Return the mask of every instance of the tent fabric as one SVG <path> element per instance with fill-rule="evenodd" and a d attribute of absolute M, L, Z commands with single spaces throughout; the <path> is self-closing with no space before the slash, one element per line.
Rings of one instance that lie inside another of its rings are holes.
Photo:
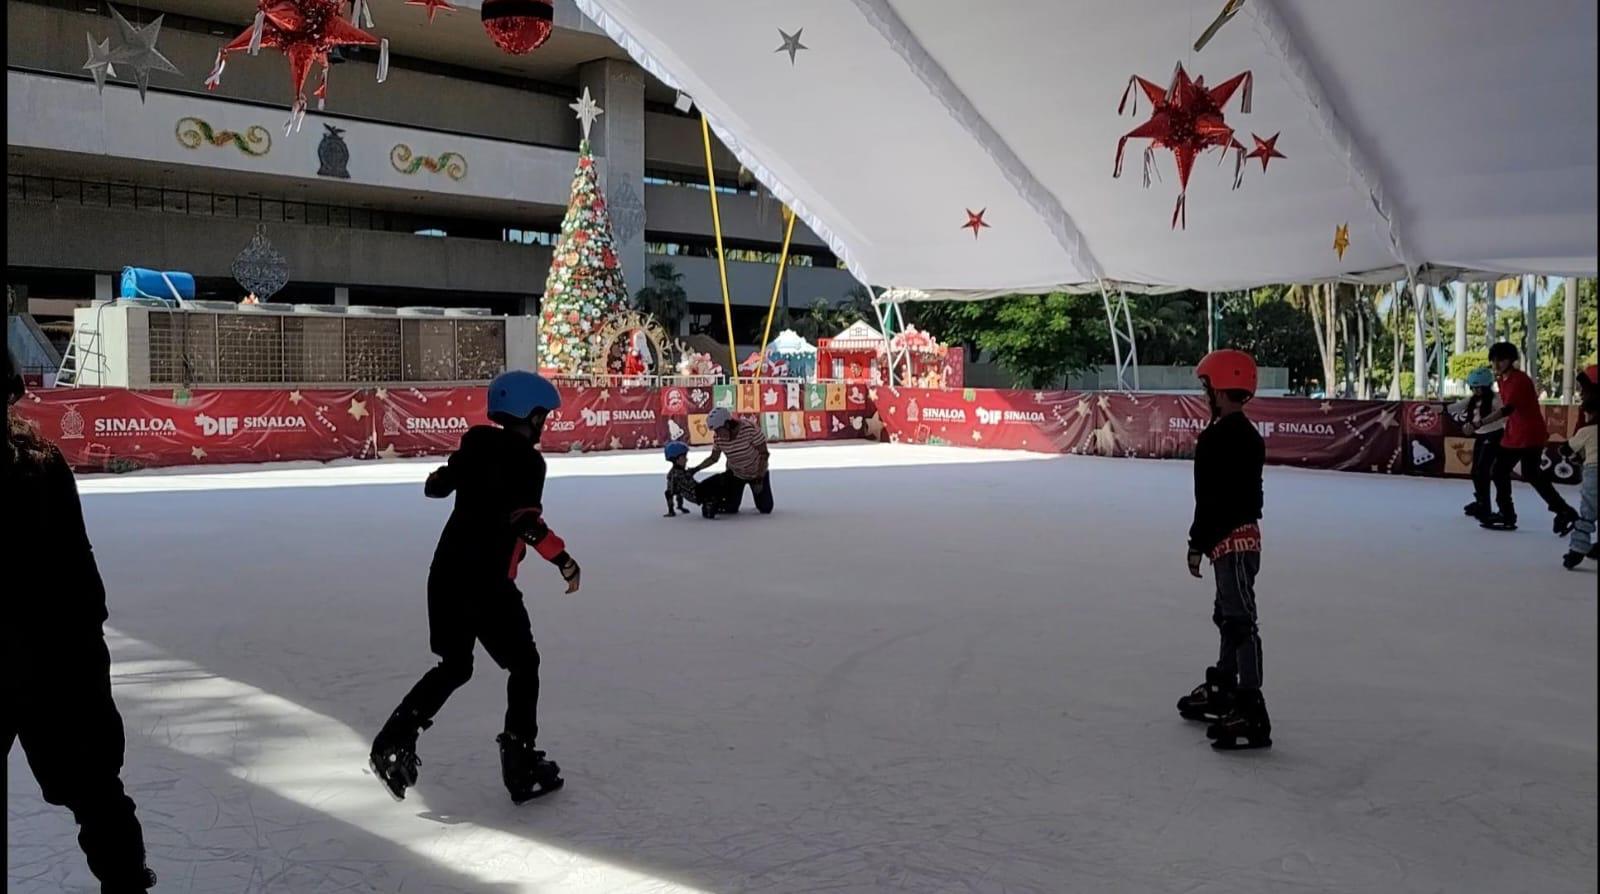
<path fill-rule="evenodd" d="M 1249 0 L 1201 52 L 1191 46 L 1222 4 L 1167 0 L 960 3 L 956 0 L 750 0 L 729 4 L 707 0 L 577 0 L 579 7 L 653 75 L 688 94 L 741 163 L 815 231 L 858 278 L 942 296 L 1098 288 L 1231 290 L 1270 283 L 1339 280 L 1391 282 L 1411 274 L 1425 281 L 1531 273 L 1594 276 L 1597 268 L 1597 5 L 1591 0 L 1405 0 Z M 1138 114 L 1118 116 L 1116 107 L 1131 74 L 1166 84 L 1178 62 L 1213 85 L 1247 70 L 1253 74 L 1252 110 L 1244 115 L 1236 95 L 1225 112 L 1241 143 L 1278 134 L 1279 157 L 1265 172 L 1251 159 L 1233 190 L 1234 158 L 1212 151 L 1197 159 L 1187 192 L 1187 229 L 1170 226 L 1178 189 L 1172 155 L 1157 149 L 1151 185 L 1140 184 L 1144 140 L 1129 141 L 1123 176 L 1111 177 L 1117 139 L 1148 118 L 1149 103 L 1139 96 Z M 779 51 L 780 30 L 804 29 L 795 59 Z M 1348 223 L 1350 240 L 1342 259 L 1333 247 L 1335 227 Z M 982 211 L 986 229 L 963 229 L 968 212 Z"/>

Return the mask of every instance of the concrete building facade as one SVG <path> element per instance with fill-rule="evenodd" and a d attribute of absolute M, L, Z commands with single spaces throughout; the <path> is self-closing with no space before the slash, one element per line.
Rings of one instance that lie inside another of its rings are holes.
<path fill-rule="evenodd" d="M 500 313 L 532 313 L 540 297 L 576 162 L 581 131 L 568 105 L 586 87 L 604 110 L 591 135 L 630 292 L 647 285 L 650 265 L 670 262 L 690 297 L 690 327 L 721 332 L 721 303 L 699 121 L 674 107 L 675 94 L 637 67 L 567 0 L 555 0 L 555 30 L 546 45 L 525 56 L 507 56 L 491 43 L 479 21 L 480 0 L 455 0 L 459 9 L 428 22 L 424 10 L 397 0 L 369 0 L 379 34 L 392 42 L 388 78 L 377 83 L 377 52 L 353 51 L 331 71 L 325 110 L 311 109 L 298 132 L 284 132 L 292 93 L 285 56 L 275 50 L 230 58 L 218 90 L 203 86 L 219 47 L 250 25 L 256 7 L 252 0 L 161 0 L 119 10 L 139 25 L 165 13 L 158 46 L 183 74 L 152 73 L 145 101 L 122 71 L 99 92 L 84 65 L 86 33 L 96 42 L 115 34 L 105 0 L 11 0 L 7 4 L 7 282 L 36 307 L 57 309 L 111 294 L 116 273 L 125 265 L 193 273 L 202 297 L 237 301 L 244 292 L 230 278 L 232 260 L 260 227 L 290 265 L 290 282 L 279 301 L 489 307 Z M 782 210 L 719 145 L 714 152 L 738 339 L 758 326 L 771 292 L 782 235 Z M 818 238 L 798 226 L 782 301 L 793 308 L 843 300 L 857 285 Z"/>

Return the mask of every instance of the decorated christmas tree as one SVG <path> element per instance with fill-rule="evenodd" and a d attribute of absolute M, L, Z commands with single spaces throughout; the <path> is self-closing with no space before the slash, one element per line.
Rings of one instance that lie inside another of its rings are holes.
<path fill-rule="evenodd" d="M 572 105 L 582 123 L 584 133 L 566 215 L 552 257 L 541 309 L 539 344 L 541 369 L 564 375 L 577 375 L 589 372 L 596 361 L 592 340 L 607 318 L 627 307 L 627 294 L 620 263 L 616 254 L 607 206 L 599 186 L 587 135 L 593 120 L 601 113 L 586 89 L 581 99 Z"/>

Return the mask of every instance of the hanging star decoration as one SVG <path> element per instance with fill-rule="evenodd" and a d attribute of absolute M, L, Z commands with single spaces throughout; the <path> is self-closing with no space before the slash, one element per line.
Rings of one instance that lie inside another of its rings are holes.
<path fill-rule="evenodd" d="M 1223 9 L 1194 43 L 1193 48 L 1197 53 L 1203 50 L 1220 29 L 1230 21 L 1240 10 L 1244 4 L 1244 0 L 1226 0 Z"/>
<path fill-rule="evenodd" d="M 313 64 L 320 64 L 322 71 L 321 83 L 314 92 L 320 109 L 325 105 L 331 51 L 345 46 L 380 46 L 378 79 L 381 83 L 387 75 L 387 40 L 382 41 L 348 21 L 342 13 L 346 0 L 258 0 L 258 11 L 253 25 L 219 50 L 214 68 L 205 82 L 209 90 L 218 86 L 229 55 L 243 50 L 253 55 L 262 47 L 281 50 L 289 61 L 291 82 L 296 95 L 287 129 L 298 128 L 308 106 L 304 86 Z"/>
<path fill-rule="evenodd" d="M 1282 132 L 1275 134 L 1269 138 L 1264 139 L 1254 133 L 1250 134 L 1256 146 L 1247 154 L 1246 158 L 1257 158 L 1261 161 L 1262 171 L 1266 172 L 1270 159 L 1287 157 L 1276 148 L 1276 144 Z"/>
<path fill-rule="evenodd" d="M 605 113 L 593 99 L 587 86 L 585 87 L 581 96 L 577 102 L 569 104 L 569 108 L 573 109 L 581 125 L 584 139 L 589 139 L 590 131 L 595 120 Z"/>
<path fill-rule="evenodd" d="M 793 66 L 794 66 L 798 52 L 810 48 L 801 43 L 801 36 L 803 28 L 797 30 L 792 35 L 780 28 L 779 32 L 782 39 L 782 45 L 773 52 L 778 53 L 787 53 Z"/>
<path fill-rule="evenodd" d="M 1165 87 L 1138 76 L 1131 77 L 1118 108 L 1121 115 L 1133 97 L 1133 114 L 1137 114 L 1137 97 L 1132 91 L 1136 85 L 1154 106 L 1148 120 L 1120 138 L 1117 145 L 1113 177 L 1120 177 L 1126 143 L 1131 139 L 1149 139 L 1152 143 L 1145 149 L 1143 163 L 1143 184 L 1149 187 L 1155 149 L 1172 151 L 1177 166 L 1180 188 L 1172 219 L 1172 227 L 1186 226 L 1186 189 L 1196 159 L 1205 152 L 1214 149 L 1236 152 L 1234 188 L 1240 186 L 1246 151 L 1226 121 L 1224 107 L 1242 86 L 1241 113 L 1250 113 L 1253 77 L 1249 70 L 1208 89 L 1203 76 L 1192 80 L 1180 63 L 1176 67 L 1171 86 Z"/>
<path fill-rule="evenodd" d="M 985 208 L 975 212 L 966 208 L 967 222 L 962 225 L 962 228 L 971 229 L 975 240 L 978 238 L 981 229 L 992 227 L 983 218 L 987 209 Z"/>
<path fill-rule="evenodd" d="M 109 38 L 96 44 L 92 35 L 86 34 L 89 56 L 82 68 L 91 72 L 93 78 L 99 93 L 103 94 L 103 91 L 107 77 L 117 77 L 113 64 Z"/>
<path fill-rule="evenodd" d="M 428 21 L 432 25 L 437 11 L 454 12 L 458 9 L 447 0 L 406 0 L 406 5 L 425 7 Z"/>
<path fill-rule="evenodd" d="M 1350 243 L 1349 230 L 1348 222 L 1337 226 L 1333 243 L 1333 247 L 1341 261 Z"/>
<path fill-rule="evenodd" d="M 137 27 L 131 24 L 115 7 L 108 5 L 118 33 L 116 46 L 111 49 L 110 61 L 131 68 L 142 103 L 146 96 L 151 70 L 174 74 L 181 74 L 180 70 L 155 47 L 165 15 L 158 15 L 150 24 Z"/>

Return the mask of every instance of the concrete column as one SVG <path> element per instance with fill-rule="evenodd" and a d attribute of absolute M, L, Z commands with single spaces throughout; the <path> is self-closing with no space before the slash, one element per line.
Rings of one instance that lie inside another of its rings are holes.
<path fill-rule="evenodd" d="M 350 302 L 349 295 L 349 287 L 335 286 L 333 290 L 333 302 L 335 306 L 349 306 Z"/>
<path fill-rule="evenodd" d="M 602 59 L 580 65 L 578 91 L 587 88 L 604 113 L 595 123 L 590 135 L 591 151 L 605 162 L 601 167 L 602 183 L 629 297 L 644 285 L 646 260 L 644 248 L 645 214 L 643 177 L 644 161 L 644 74 L 636 65 L 622 60 Z"/>
<path fill-rule="evenodd" d="M 1577 403 L 1576 378 L 1578 359 L 1577 353 L 1578 329 L 1578 279 L 1569 277 L 1565 282 L 1562 397 L 1564 403 Z"/>
<path fill-rule="evenodd" d="M 95 274 L 93 296 L 94 300 L 112 300 L 116 297 L 114 279 L 111 274 Z"/>

